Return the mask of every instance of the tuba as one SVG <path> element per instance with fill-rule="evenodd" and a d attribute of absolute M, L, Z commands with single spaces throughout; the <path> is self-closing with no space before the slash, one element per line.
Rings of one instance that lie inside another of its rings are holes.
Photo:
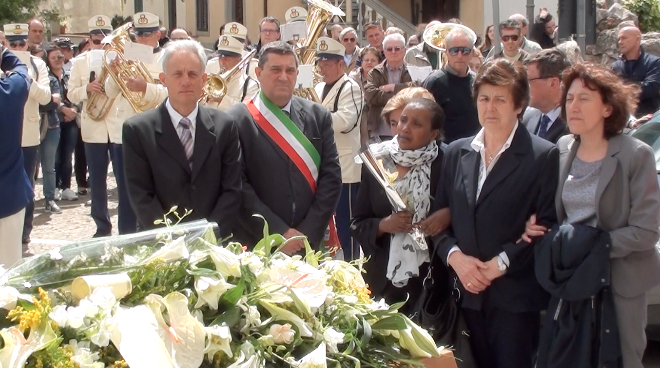
<path fill-rule="evenodd" d="M 476 34 L 470 28 L 463 25 L 451 23 L 438 23 L 427 28 L 424 32 L 422 38 L 425 43 L 438 51 L 441 62 L 440 68 L 444 67 L 447 61 L 446 54 L 446 37 L 451 31 L 457 28 L 461 28 L 469 34 L 473 43 L 476 41 Z"/>
<path fill-rule="evenodd" d="M 307 37 L 299 44 L 294 48 L 301 64 L 314 65 L 316 57 L 316 45 L 317 41 L 330 21 L 335 16 L 345 16 L 345 14 L 341 9 L 322 0 L 308 0 L 308 14 L 306 19 L 307 33 Z M 298 88 L 294 93 L 298 96 L 318 103 L 322 102 L 318 96 L 314 88 Z M 315 72 L 314 85 L 321 79 L 319 74 Z"/>
<path fill-rule="evenodd" d="M 129 31 L 133 24 L 129 22 L 118 28 L 110 35 L 110 40 L 109 47 L 105 50 L 103 59 L 104 69 L 104 73 L 114 80 L 119 87 L 123 95 L 137 114 L 155 108 L 157 104 L 150 102 L 143 101 L 143 95 L 139 92 L 134 92 L 129 89 L 124 82 L 124 78 L 141 78 L 149 83 L 154 81 L 151 74 L 142 62 L 138 61 L 129 60 L 124 57 L 124 51 L 126 43 L 131 41 Z M 113 71 L 109 64 L 108 58 L 112 52 L 121 60 L 117 70 Z"/>
<path fill-rule="evenodd" d="M 202 105 L 208 103 L 209 99 L 213 98 L 220 101 L 226 96 L 229 82 L 240 72 L 248 66 L 252 58 L 256 53 L 256 48 L 243 57 L 239 63 L 229 70 L 221 74 L 209 74 L 206 82 L 203 88 L 203 94 L 199 101 Z"/>

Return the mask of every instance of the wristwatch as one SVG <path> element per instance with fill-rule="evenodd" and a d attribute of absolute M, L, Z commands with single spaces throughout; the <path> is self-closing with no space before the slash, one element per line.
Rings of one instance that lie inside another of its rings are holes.
<path fill-rule="evenodd" d="M 497 258 L 497 262 L 498 270 L 503 273 L 504 273 L 507 271 L 508 267 L 504 261 L 503 261 L 502 257 L 498 255 Z"/>

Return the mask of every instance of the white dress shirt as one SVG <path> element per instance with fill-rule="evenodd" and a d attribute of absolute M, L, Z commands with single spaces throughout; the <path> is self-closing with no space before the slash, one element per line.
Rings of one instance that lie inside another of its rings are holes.
<path fill-rule="evenodd" d="M 166 107 L 171 118 L 171 120 L 178 135 L 181 137 L 182 131 L 184 128 L 178 126 L 180 122 L 184 117 L 173 108 L 171 104 L 169 98 L 166 103 Z M 190 122 L 190 127 L 193 143 L 194 144 L 195 140 L 196 122 L 196 118 L 198 114 L 199 109 L 199 105 L 197 104 L 193 111 L 186 117 Z"/>
<path fill-rule="evenodd" d="M 549 117 L 550 121 L 547 127 L 548 131 L 549 130 L 553 123 L 558 119 L 561 114 L 562 110 L 561 106 L 559 106 L 554 109 L 550 111 L 546 114 L 542 114 L 541 118 L 542 120 L 543 115 L 545 115 Z"/>

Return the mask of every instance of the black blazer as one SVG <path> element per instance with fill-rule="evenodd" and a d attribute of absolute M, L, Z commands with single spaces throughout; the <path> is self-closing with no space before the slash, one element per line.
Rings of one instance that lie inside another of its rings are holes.
<path fill-rule="evenodd" d="M 353 236 L 360 244 L 365 256 L 371 259 L 363 266 L 367 272 L 364 276 L 365 280 L 370 286 L 374 297 L 384 297 L 383 293 L 387 285 L 392 283 L 386 277 L 391 237 L 389 233 L 377 238 L 379 224 L 382 219 L 392 214 L 392 209 L 384 190 L 367 168 L 362 167 L 362 180 L 354 208 L 351 230 Z M 433 162 L 431 168 L 431 196 L 434 197 L 439 187 L 444 150 L 440 147 L 437 158 Z M 399 302 L 404 300 L 387 301 L 390 303 Z M 407 305 L 414 305 L 411 299 Z"/>
<path fill-rule="evenodd" d="M 263 236 L 263 221 L 251 215 L 260 213 L 267 221 L 271 233 L 283 234 L 290 228 L 294 228 L 306 235 L 311 243 L 316 246 L 320 245 L 331 217 L 335 212 L 342 186 L 341 171 L 332 126 L 332 119 L 329 111 L 323 106 L 294 96 L 291 102 L 291 118 L 297 126 L 304 125 L 302 131 L 320 154 L 321 162 L 316 192 L 312 192 L 308 183 L 302 174 L 284 152 L 255 122 L 244 104 L 237 104 L 228 111 L 238 125 L 240 142 L 243 149 L 244 176 L 243 187 L 243 195 L 244 201 L 239 216 L 240 225 L 235 234 L 238 241 L 253 247 Z"/>
<path fill-rule="evenodd" d="M 455 244 L 466 254 L 487 262 L 505 250 L 510 262 L 510 267 L 505 275 L 495 280 L 487 290 L 479 294 L 472 294 L 465 291 L 460 283 L 463 308 L 479 310 L 485 305 L 516 313 L 543 310 L 547 305 L 548 297 L 534 277 L 534 246 L 517 242 L 525 230 L 525 223 L 532 214 L 537 214 L 537 222 L 549 228 L 557 222 L 554 199 L 558 183 L 559 161 L 559 151 L 553 144 L 529 133 L 523 126 L 519 125 L 515 133 L 510 147 L 502 154 L 485 181 L 479 199 L 475 200 L 477 190 L 481 157 L 471 146 L 474 136 L 450 143 L 445 155 L 442 178 L 434 205 L 435 209 L 449 206 L 451 213 L 451 227 L 434 240 L 441 259 L 446 262 L 449 251 Z"/>
<path fill-rule="evenodd" d="M 129 198 L 140 225 L 144 229 L 154 228 L 153 220 L 160 219 L 175 205 L 181 215 L 186 208 L 193 211 L 184 221 L 204 218 L 218 223 L 221 237 L 231 235 L 233 225 L 232 221 L 241 202 L 241 183 L 240 150 L 237 126 L 228 115 L 218 110 L 200 105 L 196 121 L 192 172 L 186 159 L 183 147 L 172 122 L 164 101 L 160 106 L 155 109 L 132 117 L 123 126 L 123 159 Z"/>
<path fill-rule="evenodd" d="M 531 134 L 538 135 L 539 125 L 540 127 L 540 121 L 542 114 L 540 110 L 532 107 L 528 107 L 523 115 L 522 122 Z M 556 144 L 561 137 L 569 133 L 567 126 L 563 119 L 559 116 L 552 124 L 549 129 L 547 140 Z"/>

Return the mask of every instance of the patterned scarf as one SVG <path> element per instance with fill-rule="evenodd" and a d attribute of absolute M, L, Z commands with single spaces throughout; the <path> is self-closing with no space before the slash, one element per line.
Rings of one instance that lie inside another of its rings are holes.
<path fill-rule="evenodd" d="M 438 146 L 436 141 L 432 141 L 426 146 L 416 150 L 404 150 L 399 147 L 397 136 L 387 143 L 391 159 L 398 165 L 411 168 L 407 174 L 395 182 L 396 191 L 414 207 L 413 224 L 417 224 L 426 218 L 430 207 L 430 183 L 431 165 L 438 155 Z M 394 286 L 399 287 L 406 286 L 410 278 L 419 276 L 419 266 L 429 261 L 429 254 L 425 238 L 415 239 L 411 234 L 405 233 L 392 234 L 387 271 L 387 278 L 391 280 Z"/>

